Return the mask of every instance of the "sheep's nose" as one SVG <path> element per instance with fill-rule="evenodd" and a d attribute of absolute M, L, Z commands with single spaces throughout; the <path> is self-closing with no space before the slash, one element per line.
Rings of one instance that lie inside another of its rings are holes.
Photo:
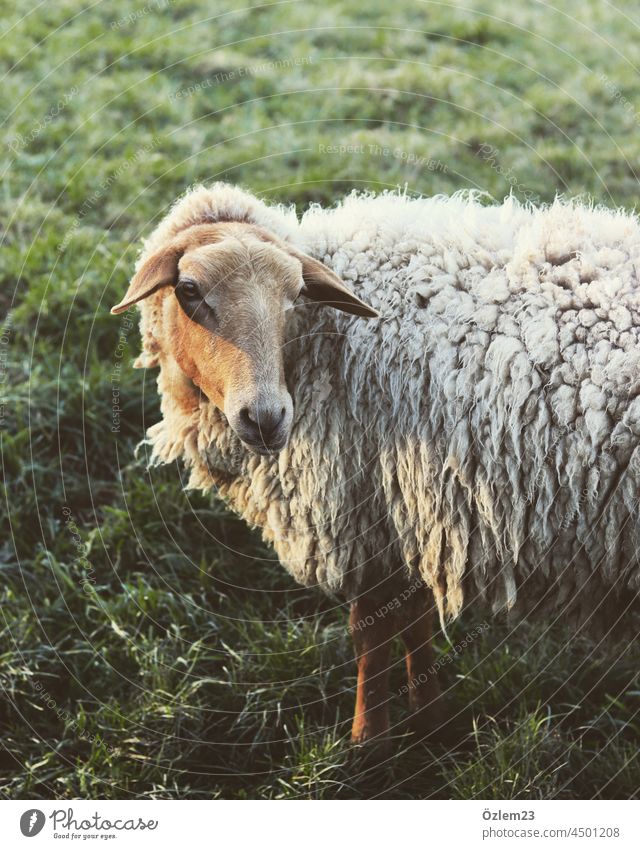
<path fill-rule="evenodd" d="M 286 416 L 286 406 L 245 406 L 240 410 L 238 415 L 249 441 L 268 445 L 271 439 L 276 435 Z"/>

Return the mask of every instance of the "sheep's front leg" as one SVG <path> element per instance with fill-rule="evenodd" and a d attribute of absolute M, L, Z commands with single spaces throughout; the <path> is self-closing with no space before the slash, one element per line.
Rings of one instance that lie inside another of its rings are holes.
<path fill-rule="evenodd" d="M 370 741 L 377 741 L 386 744 L 389 730 L 388 684 L 392 643 L 396 634 L 393 624 L 393 616 L 379 616 L 379 607 L 366 597 L 362 597 L 351 604 L 350 624 L 358 670 L 356 704 L 352 730 L 352 742 L 360 744 Z"/>
<path fill-rule="evenodd" d="M 425 589 L 419 589 L 412 601 L 402 612 L 400 634 L 406 650 L 406 662 L 409 702 L 412 713 L 411 724 L 416 731 L 427 733 L 436 729 L 441 721 L 440 687 L 437 676 L 432 645 L 433 601 L 431 593 Z"/>

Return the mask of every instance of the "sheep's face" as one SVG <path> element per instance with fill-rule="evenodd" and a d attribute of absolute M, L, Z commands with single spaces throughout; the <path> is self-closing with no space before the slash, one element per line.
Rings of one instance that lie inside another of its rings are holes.
<path fill-rule="evenodd" d="M 293 404 L 286 385 L 283 364 L 283 350 L 286 313 L 293 305 L 303 286 L 300 262 L 274 246 L 252 239 L 227 238 L 218 243 L 187 252 L 179 262 L 179 275 L 175 290 L 174 321 L 171 326 L 171 349 L 182 370 L 225 414 L 230 425 L 246 446 L 260 454 L 274 453 L 283 448 L 289 437 L 293 413 Z"/>
<path fill-rule="evenodd" d="M 182 232 L 163 250 L 149 258 L 137 272 L 123 301 L 111 311 L 117 313 L 162 287 L 172 285 L 174 292 L 163 299 L 164 346 L 184 373 L 226 416 L 231 427 L 247 447 L 260 455 L 280 452 L 289 439 L 294 408 L 284 375 L 283 352 L 287 314 L 300 296 L 306 296 L 345 311 L 369 317 L 378 314 L 352 294 L 328 268 L 253 225 L 228 222 L 214 225 L 197 225 Z"/>

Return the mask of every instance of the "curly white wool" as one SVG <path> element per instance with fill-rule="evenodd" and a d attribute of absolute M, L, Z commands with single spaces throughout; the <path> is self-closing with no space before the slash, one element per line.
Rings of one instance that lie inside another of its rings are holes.
<path fill-rule="evenodd" d="M 163 289 L 141 304 L 144 351 L 139 365 L 158 366 L 163 419 L 149 431 L 153 463 L 182 459 L 191 470 L 190 487 L 216 488 L 249 523 L 259 526 L 294 579 L 349 599 L 363 592 L 386 594 L 419 573 L 433 589 L 443 620 L 458 615 L 464 604 L 482 602 L 522 614 L 555 608 L 587 619 L 594 611 L 615 610 L 624 594 L 638 591 L 640 387 L 640 290 L 636 271 L 640 257 L 640 229 L 635 215 L 560 201 L 539 210 L 522 206 L 512 199 L 490 207 L 467 195 L 414 199 L 396 193 L 349 196 L 333 210 L 313 206 L 298 223 L 292 209 L 267 205 L 233 186 L 217 184 L 192 190 L 176 204 L 145 245 L 141 262 L 186 225 L 217 220 L 246 220 L 264 226 L 330 266 L 363 299 L 382 312 L 381 320 L 365 321 L 311 304 L 298 304 L 289 323 L 285 368 L 296 409 L 290 445 L 276 459 L 248 454 L 214 406 L 202 399 L 194 412 L 186 412 L 171 395 L 176 366 L 163 344 Z"/>

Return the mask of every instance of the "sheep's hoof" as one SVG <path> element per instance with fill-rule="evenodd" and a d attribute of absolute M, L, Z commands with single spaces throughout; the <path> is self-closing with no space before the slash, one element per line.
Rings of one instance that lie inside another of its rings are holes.
<path fill-rule="evenodd" d="M 360 759 L 362 759 L 368 763 L 374 763 L 382 761 L 390 757 L 392 753 L 392 745 L 388 730 L 377 731 L 365 726 L 352 733 L 351 741 L 353 754 Z"/>
<path fill-rule="evenodd" d="M 359 742 L 352 739 L 352 748 L 351 750 L 352 758 L 357 761 L 358 765 L 365 767 L 371 767 L 381 764 L 386 761 L 392 756 L 393 750 L 391 739 L 387 736 L 378 736 L 378 737 Z"/>
<path fill-rule="evenodd" d="M 408 731 L 417 739 L 435 739 L 443 729 L 446 720 L 441 699 L 437 699 L 434 701 L 413 709 L 405 724 Z"/>

